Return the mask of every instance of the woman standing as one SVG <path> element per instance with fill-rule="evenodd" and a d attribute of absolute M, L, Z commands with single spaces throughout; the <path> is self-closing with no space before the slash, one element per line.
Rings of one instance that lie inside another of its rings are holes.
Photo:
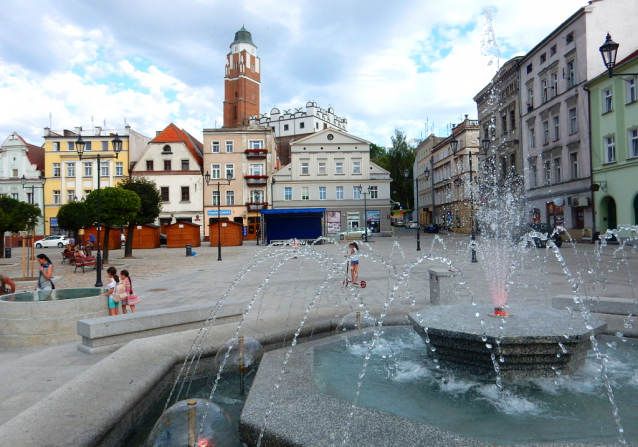
<path fill-rule="evenodd" d="M 38 254 L 36 257 L 39 264 L 39 269 L 40 271 L 38 281 L 35 289 L 34 290 L 38 291 L 47 290 L 51 290 L 55 288 L 51 280 L 53 275 L 53 267 L 51 262 L 49 258 L 44 254 Z"/>
<path fill-rule="evenodd" d="M 121 302 L 122 306 L 122 310 L 123 314 L 127 314 L 126 306 L 129 305 L 132 313 L 135 313 L 136 311 L 135 305 L 141 302 L 140 298 L 133 292 L 132 283 L 129 273 L 127 270 L 120 271 L 120 276 L 126 288 L 127 298 Z"/>
<path fill-rule="evenodd" d="M 109 295 L 109 316 L 119 315 L 119 302 L 114 301 L 113 298 L 115 293 L 116 287 L 120 280 L 117 274 L 117 270 L 113 267 L 108 267 L 107 272 L 109 279 L 108 288 L 110 289 L 105 293 L 98 295 L 101 296 Z"/>

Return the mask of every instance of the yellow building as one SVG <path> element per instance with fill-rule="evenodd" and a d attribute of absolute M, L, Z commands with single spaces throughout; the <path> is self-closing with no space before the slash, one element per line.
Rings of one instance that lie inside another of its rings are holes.
<path fill-rule="evenodd" d="M 116 133 L 122 141 L 122 149 L 117 158 L 108 158 L 101 160 L 100 173 L 101 188 L 115 186 L 130 175 L 128 170 L 141 154 L 150 139 L 132 130 L 128 125 L 125 129 L 115 130 L 104 130 L 100 127 L 84 131 L 79 127 L 72 130 L 53 131 L 48 128 L 44 128 L 45 151 L 44 174 L 46 181 L 44 187 L 44 208 L 45 234 L 50 235 L 60 234 L 64 232 L 57 224 L 57 216 L 60 206 L 74 200 L 84 198 L 97 187 L 97 160 L 87 158 L 98 153 L 105 155 L 114 155 L 112 143 Z M 83 159 L 80 160 L 75 148 L 75 143 L 80 135 L 86 144 Z"/>

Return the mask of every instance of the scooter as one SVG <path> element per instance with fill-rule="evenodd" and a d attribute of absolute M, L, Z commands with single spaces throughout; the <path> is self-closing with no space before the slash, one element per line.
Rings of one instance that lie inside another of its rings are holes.
<path fill-rule="evenodd" d="M 358 283 L 352 283 L 352 281 L 348 278 L 349 274 L 350 266 L 350 261 L 347 261 L 345 278 L 344 279 L 343 284 L 346 288 L 348 285 L 361 286 L 359 287 L 364 288 L 366 287 L 366 283 L 363 279 Z"/>

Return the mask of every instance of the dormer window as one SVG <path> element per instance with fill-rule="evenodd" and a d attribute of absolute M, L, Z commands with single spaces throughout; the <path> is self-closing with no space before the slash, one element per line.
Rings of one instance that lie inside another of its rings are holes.
<path fill-rule="evenodd" d="M 171 152 L 171 148 L 170 145 L 165 145 L 163 148 L 163 152 L 167 152 L 169 153 Z"/>

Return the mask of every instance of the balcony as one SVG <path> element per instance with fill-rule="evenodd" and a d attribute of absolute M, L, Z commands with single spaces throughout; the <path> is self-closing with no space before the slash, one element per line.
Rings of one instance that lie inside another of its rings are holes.
<path fill-rule="evenodd" d="M 248 211 L 258 211 L 263 209 L 267 209 L 268 205 L 268 202 L 246 202 L 246 204 Z"/>
<path fill-rule="evenodd" d="M 267 149 L 248 149 L 244 151 L 246 155 L 246 158 L 252 160 L 261 159 L 265 159 L 267 155 L 268 151 Z"/>
<path fill-rule="evenodd" d="M 265 186 L 267 185 L 268 177 L 267 175 L 245 175 L 244 178 L 248 186 Z"/>

